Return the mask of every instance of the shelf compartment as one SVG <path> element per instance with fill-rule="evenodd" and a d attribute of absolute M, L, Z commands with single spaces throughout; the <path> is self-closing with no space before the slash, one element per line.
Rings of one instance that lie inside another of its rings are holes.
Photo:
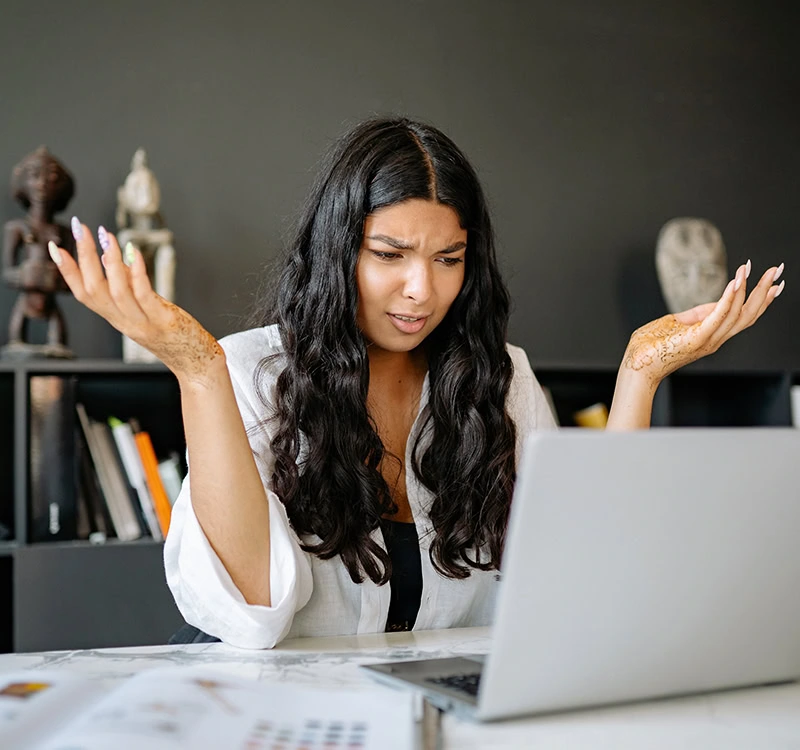
<path fill-rule="evenodd" d="M 670 376 L 670 426 L 742 427 L 763 426 L 787 426 L 791 425 L 790 410 L 790 376 L 786 373 L 727 373 L 721 374 L 697 372 L 679 373 Z"/>
<path fill-rule="evenodd" d="M 165 644 L 171 634 L 183 624 L 164 577 L 162 544 L 140 543 L 94 545 L 84 542 L 29 545 L 17 550 L 14 557 L 15 572 L 14 603 L 14 647 L 17 652 Z"/>
<path fill-rule="evenodd" d="M 557 413 L 559 426 L 568 427 L 576 427 L 573 413 L 597 403 L 602 403 L 610 409 L 616 381 L 616 371 L 589 371 L 541 368 L 534 371 L 542 387 L 548 389 Z"/>

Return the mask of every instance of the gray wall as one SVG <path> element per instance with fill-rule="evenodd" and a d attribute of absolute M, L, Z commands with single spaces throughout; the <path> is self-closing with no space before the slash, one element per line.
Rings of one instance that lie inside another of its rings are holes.
<path fill-rule="evenodd" d="M 785 259 L 787 290 L 763 322 L 714 356 L 714 367 L 800 367 L 800 345 L 793 334 L 800 307 L 795 271 L 799 245 L 800 172 L 797 33 L 800 2 L 680 0 L 669 2 L 578 0 L 443 0 L 159 2 L 107 3 L 3 0 L 0 35 L 0 177 L 5 181 L 16 161 L 40 144 L 47 144 L 77 177 L 78 193 L 63 219 L 76 212 L 86 223 L 113 225 L 115 194 L 137 146 L 145 146 L 162 187 L 162 208 L 175 235 L 179 259 L 178 300 L 217 336 L 239 329 L 263 266 L 276 258 L 323 149 L 348 126 L 372 113 L 402 112 L 431 121 L 447 131 L 475 162 L 493 205 L 503 261 L 515 301 L 511 339 L 527 348 L 534 364 L 615 364 L 633 328 L 665 312 L 652 263 L 655 238 L 663 221 L 680 214 L 712 218 L 722 230 L 733 265 L 752 257 L 756 271 Z M 119 336 L 101 320 L 65 298 L 74 349 L 81 356 L 119 356 Z M 0 291 L 0 344 L 15 294 L 3 287 Z M 22 214 L 6 193 L 0 200 L 0 222 Z"/>

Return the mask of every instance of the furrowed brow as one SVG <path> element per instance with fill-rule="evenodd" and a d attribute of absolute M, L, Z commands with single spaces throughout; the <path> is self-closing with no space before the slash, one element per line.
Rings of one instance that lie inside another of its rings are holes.
<path fill-rule="evenodd" d="M 379 234 L 367 236 L 367 239 L 377 241 L 399 250 L 410 250 L 414 249 L 414 245 L 406 242 L 402 240 L 385 235 Z"/>

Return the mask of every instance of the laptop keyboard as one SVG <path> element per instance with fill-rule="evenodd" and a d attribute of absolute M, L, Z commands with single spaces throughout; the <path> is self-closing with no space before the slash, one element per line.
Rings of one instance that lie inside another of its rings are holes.
<path fill-rule="evenodd" d="M 464 692 L 474 697 L 477 695 L 479 689 L 481 674 L 479 673 L 452 675 L 445 677 L 429 678 L 425 678 L 425 682 L 429 682 L 441 687 Z"/>

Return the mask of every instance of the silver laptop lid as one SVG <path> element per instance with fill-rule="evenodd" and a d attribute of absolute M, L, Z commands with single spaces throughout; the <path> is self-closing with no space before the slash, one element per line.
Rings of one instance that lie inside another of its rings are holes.
<path fill-rule="evenodd" d="M 527 439 L 516 488 L 503 564 L 503 581 L 493 633 L 493 646 L 483 674 L 477 715 L 486 719 L 792 679 L 800 672 L 800 429 L 673 429 L 611 434 L 577 430 L 533 434 Z"/>

